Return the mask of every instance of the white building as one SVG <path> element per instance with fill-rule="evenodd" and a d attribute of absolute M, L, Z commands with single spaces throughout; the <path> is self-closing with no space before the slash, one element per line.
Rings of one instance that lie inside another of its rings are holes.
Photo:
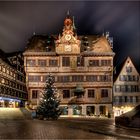
<path fill-rule="evenodd" d="M 129 111 L 135 107 L 136 105 L 140 104 L 140 76 L 132 62 L 130 58 L 131 57 L 128 57 L 125 62 L 115 82 L 114 83 L 114 94 L 113 107 L 114 115 L 117 116 L 118 116 L 124 113 Z"/>

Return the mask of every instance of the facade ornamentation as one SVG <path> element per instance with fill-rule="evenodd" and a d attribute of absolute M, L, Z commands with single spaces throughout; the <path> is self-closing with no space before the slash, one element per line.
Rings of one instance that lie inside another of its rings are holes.
<path fill-rule="evenodd" d="M 50 36 L 36 35 L 32 36 L 24 53 L 24 66 L 26 74 L 26 81 L 29 97 L 28 99 L 30 107 L 36 108 L 40 101 L 46 78 L 46 77 L 50 72 L 55 78 L 55 84 L 58 90 L 61 97 L 61 106 L 63 109 L 62 115 L 68 116 L 83 115 L 102 115 L 106 116 L 112 113 L 112 98 L 113 76 L 113 60 L 114 54 L 108 41 L 105 36 L 86 35 L 88 36 L 78 36 L 75 29 L 74 21 L 68 14 L 64 21 L 63 33 L 58 36 Z"/>

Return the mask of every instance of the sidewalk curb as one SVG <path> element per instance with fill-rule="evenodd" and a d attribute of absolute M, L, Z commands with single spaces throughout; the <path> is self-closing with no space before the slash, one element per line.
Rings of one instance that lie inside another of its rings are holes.
<path fill-rule="evenodd" d="M 140 128 L 128 127 L 127 127 L 120 125 L 114 125 L 117 127 L 127 129 L 132 130 L 136 130 L 140 131 Z"/>

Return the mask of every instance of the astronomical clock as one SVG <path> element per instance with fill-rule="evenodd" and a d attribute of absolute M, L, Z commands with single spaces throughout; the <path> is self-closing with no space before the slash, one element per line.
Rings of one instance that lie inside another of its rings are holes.
<path fill-rule="evenodd" d="M 55 43 L 56 49 L 56 53 L 59 54 L 80 54 L 80 49 L 81 41 L 77 39 L 77 36 L 74 30 L 74 24 L 71 18 L 70 17 L 66 17 L 66 19 L 64 21 L 64 26 L 62 34 L 63 35 L 59 35 L 58 40 L 57 39 Z"/>

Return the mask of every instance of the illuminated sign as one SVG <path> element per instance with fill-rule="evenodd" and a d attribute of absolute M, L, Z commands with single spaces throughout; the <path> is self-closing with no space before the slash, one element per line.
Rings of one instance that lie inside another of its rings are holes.
<path fill-rule="evenodd" d="M 21 100 L 16 99 L 12 98 L 0 97 L 0 100 L 4 100 L 11 101 L 21 102 Z"/>

